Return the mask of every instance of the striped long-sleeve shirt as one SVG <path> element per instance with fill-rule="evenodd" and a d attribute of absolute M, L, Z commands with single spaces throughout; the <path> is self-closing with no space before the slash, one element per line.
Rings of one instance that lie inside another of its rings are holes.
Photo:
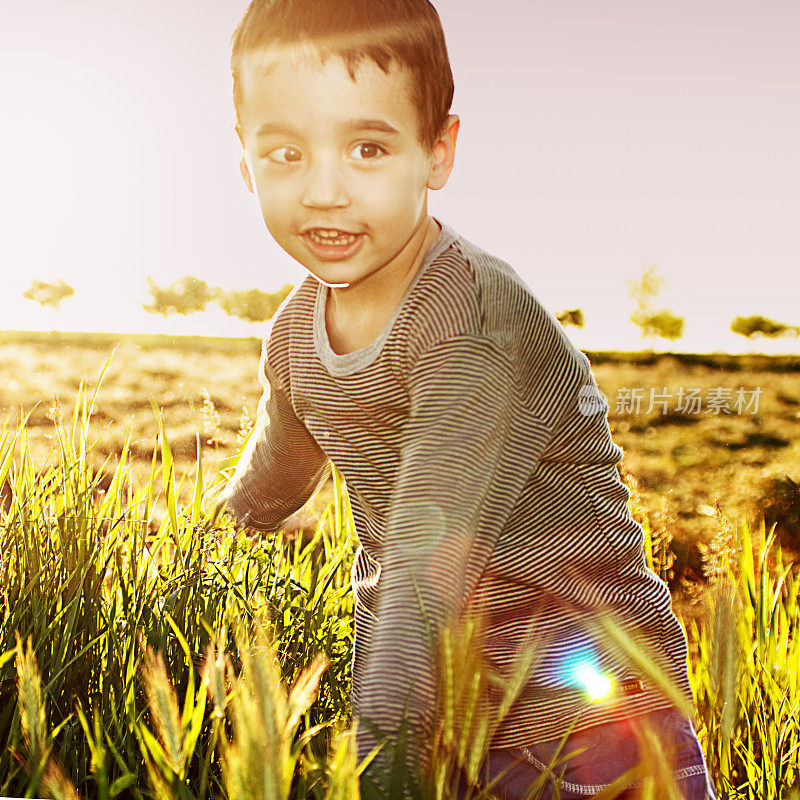
<path fill-rule="evenodd" d="M 608 611 L 689 698 L 685 635 L 671 610 L 668 589 L 645 565 L 642 529 L 627 510 L 628 492 L 616 469 L 623 452 L 614 444 L 588 361 L 511 268 L 444 227 L 379 337 L 366 348 L 340 356 L 330 348 L 324 323 L 327 288 L 309 276 L 294 292 L 275 319 L 263 351 L 261 376 L 266 388 L 257 426 L 226 496 L 230 509 L 253 526 L 271 530 L 302 505 L 325 476 L 330 460 L 344 474 L 360 543 L 351 573 L 355 595 L 354 712 L 391 734 L 406 713 L 422 741 L 434 718 L 434 656 L 429 635 L 472 602 L 485 621 L 486 659 L 502 672 L 532 633 L 537 651 L 526 686 L 493 737 L 492 747 L 517 747 L 562 736 L 573 723 L 577 729 L 670 705 L 591 624 Z M 623 683 L 643 678 L 643 691 L 592 703 L 584 686 L 587 668 Z M 366 735 L 359 740 L 362 755 L 371 741 Z"/>

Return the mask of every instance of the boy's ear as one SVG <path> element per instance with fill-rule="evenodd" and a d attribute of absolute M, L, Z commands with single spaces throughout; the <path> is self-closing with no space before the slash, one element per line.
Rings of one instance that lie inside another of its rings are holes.
<path fill-rule="evenodd" d="M 254 190 L 252 180 L 246 159 L 243 155 L 240 161 L 240 171 L 243 179 L 249 191 L 253 194 Z"/>
<path fill-rule="evenodd" d="M 433 158 L 427 184 L 428 188 L 436 190 L 444 187 L 453 168 L 455 155 L 456 142 L 460 124 L 460 118 L 455 115 L 450 115 L 440 136 L 433 145 L 432 152 Z"/>

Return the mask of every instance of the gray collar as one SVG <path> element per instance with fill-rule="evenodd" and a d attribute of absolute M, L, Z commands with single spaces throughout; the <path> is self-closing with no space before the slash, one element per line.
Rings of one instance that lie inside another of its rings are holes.
<path fill-rule="evenodd" d="M 428 250 L 399 302 L 393 314 L 376 338 L 366 347 L 344 354 L 336 354 L 330 346 L 325 321 L 325 311 L 329 289 L 324 284 L 318 283 L 314 310 L 313 331 L 315 348 L 320 361 L 333 376 L 343 376 L 352 374 L 364 368 L 376 360 L 381 351 L 404 304 L 428 266 L 458 238 L 456 232 L 436 219 L 441 228 L 439 235 Z"/>

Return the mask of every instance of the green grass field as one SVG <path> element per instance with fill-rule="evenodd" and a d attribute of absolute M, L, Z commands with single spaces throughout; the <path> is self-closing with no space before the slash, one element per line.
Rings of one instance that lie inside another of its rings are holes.
<path fill-rule="evenodd" d="M 335 482 L 316 503 L 317 521 L 305 534 L 250 540 L 210 514 L 202 496 L 235 454 L 256 407 L 258 342 L 254 340 L 165 339 L 5 334 L 0 346 L 4 382 L 0 402 L 10 417 L 0 439 L 0 795 L 95 798 L 357 798 L 357 770 L 349 733 L 349 673 L 352 642 L 352 602 L 347 575 L 355 541 L 344 488 Z M 795 559 L 797 534 L 791 479 L 798 479 L 799 361 L 593 354 L 594 373 L 611 403 L 610 423 L 633 481 L 632 509 L 647 530 L 646 554 L 655 570 L 670 584 L 689 637 L 697 727 L 721 798 L 796 798 L 800 765 L 800 650 Z M 493 721 L 460 717 L 446 702 L 455 696 L 469 707 L 472 688 L 485 685 L 473 630 L 456 630 L 442 646 L 465 656 L 440 676 L 443 704 L 426 798 L 446 800 L 449 777 L 459 767 L 472 774 Z M 615 400 L 621 387 L 677 393 L 678 388 L 763 387 L 758 414 L 700 415 L 616 412 Z M 639 775 L 646 798 L 673 797 L 656 747 Z M 758 523 L 763 514 L 779 517 L 774 537 Z M 95 397 L 98 376 L 115 346 L 116 350 Z M 630 657 L 646 665 L 647 655 L 631 648 Z"/>
<path fill-rule="evenodd" d="M 655 522 L 668 519 L 675 555 L 673 588 L 679 590 L 682 580 L 697 581 L 702 573 L 698 543 L 707 543 L 714 532 L 714 504 L 736 522 L 767 516 L 768 523 L 776 522 L 782 546 L 796 555 L 800 550 L 800 495 L 791 484 L 800 481 L 800 357 L 709 354 L 669 356 L 646 353 L 588 353 L 599 385 L 608 396 L 611 408 L 609 420 L 615 441 L 625 449 L 625 468 L 638 482 L 645 507 Z M 210 469 L 236 451 L 242 432 L 253 420 L 260 389 L 256 379 L 260 342 L 256 339 L 96 334 L 0 332 L 0 371 L 9 378 L 0 385 L 0 414 L 12 414 L 16 409 L 29 414 L 29 441 L 37 463 L 44 463 L 55 454 L 51 418 L 59 413 L 68 415 L 82 376 L 92 388 L 107 362 L 107 368 L 92 417 L 91 434 L 103 436 L 93 452 L 96 462 L 116 456 L 130 432 L 131 459 L 136 475 L 145 479 L 155 438 L 154 407 L 161 409 L 177 464 L 193 463 L 197 428 L 206 447 L 205 462 Z M 757 414 L 676 413 L 677 394 L 681 387 L 699 389 L 706 398 L 711 390 L 761 389 Z M 626 388 L 642 395 L 639 413 L 617 410 L 619 391 Z M 648 412 L 651 391 L 659 395 L 666 389 L 670 396 L 666 415 L 658 405 Z"/>

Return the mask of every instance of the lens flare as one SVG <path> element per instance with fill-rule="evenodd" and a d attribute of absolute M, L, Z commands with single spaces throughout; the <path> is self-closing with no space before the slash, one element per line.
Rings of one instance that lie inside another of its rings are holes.
<path fill-rule="evenodd" d="M 598 701 L 607 697 L 613 691 L 613 681 L 607 676 L 602 674 L 590 664 L 583 663 L 576 666 L 573 671 L 573 676 L 577 683 L 582 686 L 591 700 Z"/>

